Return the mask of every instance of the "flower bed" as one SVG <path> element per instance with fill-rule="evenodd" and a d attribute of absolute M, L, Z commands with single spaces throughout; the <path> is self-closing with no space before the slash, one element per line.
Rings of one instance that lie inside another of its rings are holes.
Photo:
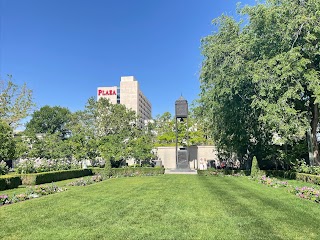
<path fill-rule="evenodd" d="M 320 203 L 320 190 L 310 187 L 304 187 L 298 188 L 300 187 L 294 187 L 296 188 L 292 188 L 290 192 L 301 198 L 310 200 L 315 202 Z"/>
<path fill-rule="evenodd" d="M 272 187 L 276 188 L 281 187 L 287 187 L 289 188 L 288 192 L 295 194 L 297 197 L 313 201 L 317 203 L 320 203 L 320 190 L 312 187 L 305 187 L 307 186 L 301 187 L 295 187 L 291 185 L 289 185 L 287 181 L 281 181 L 275 178 L 271 178 L 264 175 L 257 178 L 249 178 L 255 180 L 262 184 Z"/>
<path fill-rule="evenodd" d="M 71 182 L 68 184 L 66 185 L 71 186 L 86 186 L 92 184 L 96 182 L 99 182 L 104 180 L 103 176 L 98 174 L 99 175 L 95 175 L 88 179 L 86 179 L 82 178 L 77 180 L 73 182 Z"/>
<path fill-rule="evenodd" d="M 279 187 L 288 187 L 289 185 L 287 181 L 281 181 L 275 178 L 271 178 L 264 175 L 262 176 L 258 179 L 258 182 L 269 186 L 272 187 L 278 188 Z"/>
<path fill-rule="evenodd" d="M 26 192 L 17 195 L 13 194 L 11 198 L 9 195 L 5 194 L 0 195 L 0 206 L 6 205 L 31 199 L 40 197 L 46 195 L 53 194 L 59 192 L 65 191 L 68 189 L 66 188 L 62 188 L 52 184 L 48 185 L 41 185 L 30 187 L 28 187 Z"/>
<path fill-rule="evenodd" d="M 221 176 L 228 175 L 237 176 L 241 176 L 250 175 L 250 171 L 244 170 L 238 170 L 220 169 L 215 169 L 211 168 L 213 169 L 201 170 L 197 170 L 197 174 L 201 176 Z"/>

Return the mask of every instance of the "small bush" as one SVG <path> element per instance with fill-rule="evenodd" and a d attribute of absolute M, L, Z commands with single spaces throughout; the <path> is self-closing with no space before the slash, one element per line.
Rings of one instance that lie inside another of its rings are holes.
<path fill-rule="evenodd" d="M 252 161 L 251 172 L 251 177 L 256 177 L 260 175 L 261 175 L 259 166 L 257 161 L 256 156 L 254 156 Z"/>
<path fill-rule="evenodd" d="M 5 161 L 0 161 L 0 175 L 4 175 L 8 173 L 9 169 Z"/>
<path fill-rule="evenodd" d="M 297 172 L 302 173 L 316 175 L 320 175 L 320 166 L 311 166 L 307 165 L 305 161 L 300 161 L 302 162 L 298 162 L 298 166 L 297 166 L 294 168 Z"/>
<path fill-rule="evenodd" d="M 20 176 L 1 176 L 0 179 L 0 190 L 3 190 L 17 188 L 20 184 L 21 186 L 21 180 Z"/>
<path fill-rule="evenodd" d="M 36 171 L 35 167 L 34 160 L 30 159 L 25 159 L 27 160 L 24 160 L 19 163 L 15 166 L 15 171 L 20 174 L 22 174 L 35 173 Z"/>
<path fill-rule="evenodd" d="M 105 162 L 104 173 L 106 177 L 110 177 L 111 175 L 111 168 L 112 170 L 111 161 L 110 160 L 106 160 Z"/>

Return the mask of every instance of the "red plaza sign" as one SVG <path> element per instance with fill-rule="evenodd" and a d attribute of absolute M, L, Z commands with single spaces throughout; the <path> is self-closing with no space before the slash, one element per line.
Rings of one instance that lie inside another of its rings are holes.
<path fill-rule="evenodd" d="M 98 96 L 99 96 L 103 95 L 101 96 L 110 95 L 117 95 L 116 91 L 111 89 L 109 90 L 103 90 L 99 89 L 98 92 Z"/>

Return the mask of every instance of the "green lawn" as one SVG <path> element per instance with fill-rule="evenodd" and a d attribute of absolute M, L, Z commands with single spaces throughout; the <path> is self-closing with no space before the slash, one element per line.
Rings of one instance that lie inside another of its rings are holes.
<path fill-rule="evenodd" d="M 6 206 L 0 207 L 0 239 L 319 239 L 320 233 L 320 205 L 306 200 L 300 199 L 282 189 L 271 188 L 249 180 L 244 177 L 208 177 L 193 175 L 162 175 L 164 176 L 127 178 L 112 179 L 84 187 L 69 187 L 68 191 Z"/>

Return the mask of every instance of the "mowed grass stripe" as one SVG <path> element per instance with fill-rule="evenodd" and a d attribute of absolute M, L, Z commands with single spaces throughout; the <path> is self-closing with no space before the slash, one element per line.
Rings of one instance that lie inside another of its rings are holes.
<path fill-rule="evenodd" d="M 320 234 L 320 208 L 317 204 L 297 198 L 289 193 L 284 189 L 275 189 L 256 183 L 245 178 L 227 177 L 208 177 L 189 175 L 164 175 L 162 176 L 112 179 L 85 187 L 71 187 L 68 191 L 28 201 L 6 206 L 0 208 L 0 239 L 7 239 L 317 239 Z"/>

